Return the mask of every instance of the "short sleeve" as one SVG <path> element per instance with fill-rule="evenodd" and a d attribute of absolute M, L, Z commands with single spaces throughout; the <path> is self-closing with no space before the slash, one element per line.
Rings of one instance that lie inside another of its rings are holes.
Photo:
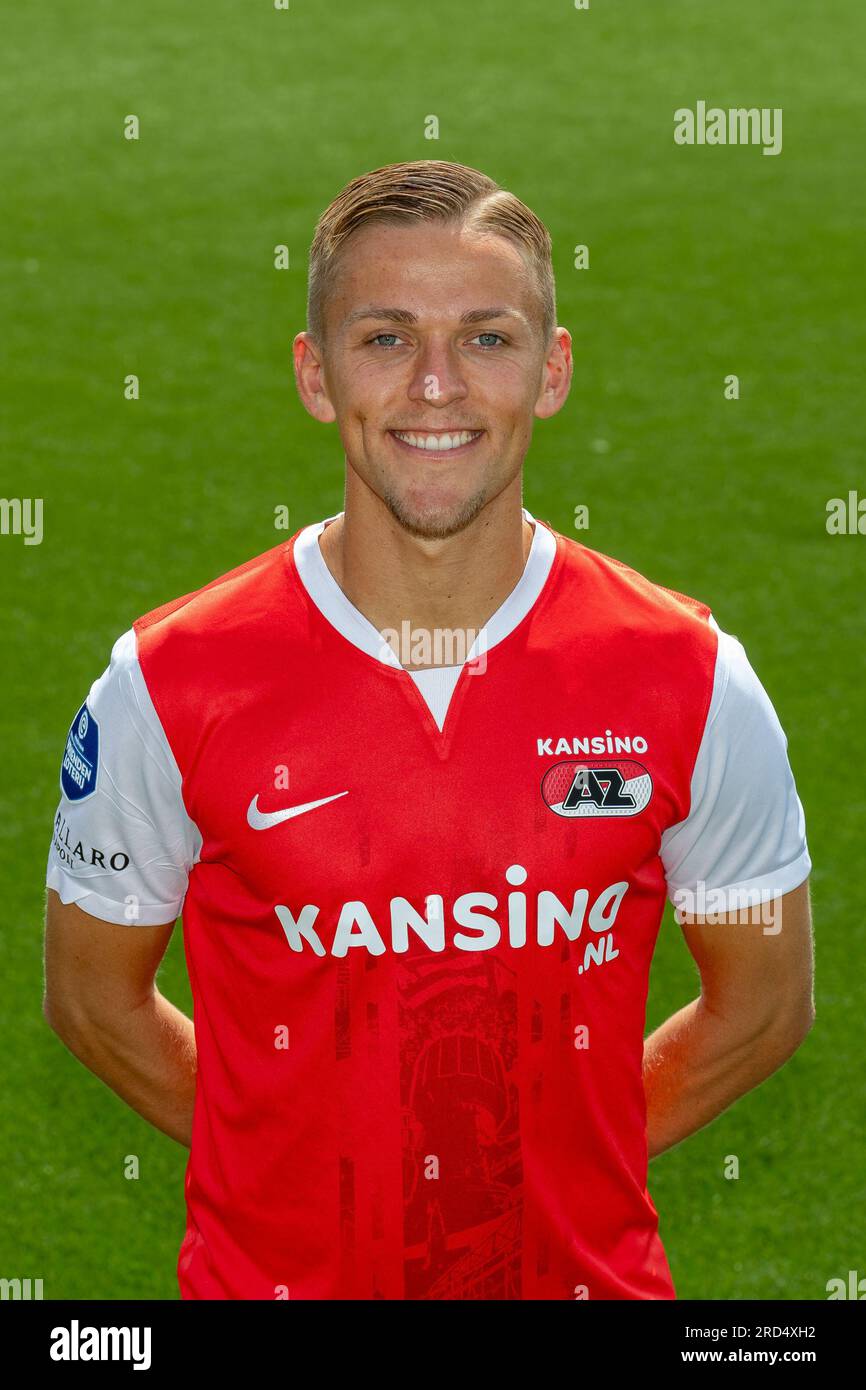
<path fill-rule="evenodd" d="M 136 636 L 131 628 L 114 643 L 108 668 L 99 676 L 74 718 L 64 748 L 60 777 L 61 797 L 55 818 L 46 881 L 65 903 L 73 902 L 90 915 L 121 925 L 160 925 L 177 920 L 185 897 L 189 875 L 201 850 L 201 837 L 184 806 L 180 771 L 152 702 L 138 662 Z"/>
<path fill-rule="evenodd" d="M 751 666 L 741 643 L 710 618 L 718 638 L 714 685 L 707 720 L 692 775 L 689 816 L 663 833 L 660 851 L 671 901 L 691 914 L 727 913 L 768 901 L 793 890 L 808 877 L 811 867 L 805 831 L 805 819 L 787 754 L 787 739 L 770 699 Z"/>

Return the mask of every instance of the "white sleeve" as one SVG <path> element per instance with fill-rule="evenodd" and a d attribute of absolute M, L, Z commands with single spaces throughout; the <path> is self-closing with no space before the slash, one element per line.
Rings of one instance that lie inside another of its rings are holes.
<path fill-rule="evenodd" d="M 805 832 L 805 818 L 787 756 L 787 739 L 769 698 L 751 666 L 740 641 L 721 630 L 711 616 L 710 621 L 719 638 L 711 703 L 691 782 L 691 805 L 687 818 L 663 832 L 660 851 L 671 901 L 691 914 L 725 913 L 771 900 L 792 890 L 808 877 L 811 867 Z"/>
<path fill-rule="evenodd" d="M 114 643 L 108 668 L 91 687 L 69 730 L 61 767 L 59 801 L 48 859 L 47 886 L 56 890 L 64 903 L 74 902 L 89 915 L 121 925 L 162 925 L 177 920 L 185 897 L 189 873 L 201 850 L 201 837 L 184 806 L 180 772 L 146 686 L 138 661 L 135 632 L 131 628 Z"/>

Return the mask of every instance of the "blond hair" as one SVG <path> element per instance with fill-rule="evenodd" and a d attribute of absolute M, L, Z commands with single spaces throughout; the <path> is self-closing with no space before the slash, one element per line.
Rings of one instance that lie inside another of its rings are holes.
<path fill-rule="evenodd" d="M 414 221 L 458 224 L 476 232 L 501 235 L 516 245 L 526 259 L 534 276 L 540 301 L 542 333 L 547 345 L 556 322 L 555 292 L 551 236 L 543 223 L 522 201 L 480 171 L 458 163 L 438 160 L 422 160 L 387 165 L 354 178 L 334 199 L 318 220 L 310 250 L 307 307 L 307 331 L 320 346 L 324 344 L 324 304 L 334 282 L 340 253 L 351 235 L 362 226 L 378 223 L 400 224 Z"/>

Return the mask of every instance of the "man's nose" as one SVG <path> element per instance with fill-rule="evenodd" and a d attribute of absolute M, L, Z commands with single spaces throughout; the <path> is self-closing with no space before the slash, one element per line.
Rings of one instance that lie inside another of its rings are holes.
<path fill-rule="evenodd" d="M 431 342 L 425 345 L 415 364 L 408 392 L 411 400 L 447 403 L 465 397 L 468 389 L 458 355 L 448 344 Z"/>

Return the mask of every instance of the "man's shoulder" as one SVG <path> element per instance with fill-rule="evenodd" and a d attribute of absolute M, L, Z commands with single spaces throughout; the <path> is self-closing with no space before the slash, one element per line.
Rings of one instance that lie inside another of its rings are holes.
<path fill-rule="evenodd" d="M 285 615 L 286 597 L 291 591 L 289 580 L 290 555 L 297 533 L 293 537 L 243 562 L 192 591 L 174 598 L 139 616 L 132 625 L 140 647 L 151 647 L 175 638 L 204 639 L 210 635 L 235 633 L 271 622 L 277 613 Z"/>
<path fill-rule="evenodd" d="M 712 608 L 701 599 L 659 582 L 620 559 L 590 547 L 562 533 L 554 532 L 562 557 L 562 581 L 567 591 L 567 602 L 572 604 L 576 622 L 584 627 L 589 619 L 608 629 L 620 627 L 633 633 L 643 627 L 650 633 L 673 632 L 701 632 L 709 630 Z"/>

